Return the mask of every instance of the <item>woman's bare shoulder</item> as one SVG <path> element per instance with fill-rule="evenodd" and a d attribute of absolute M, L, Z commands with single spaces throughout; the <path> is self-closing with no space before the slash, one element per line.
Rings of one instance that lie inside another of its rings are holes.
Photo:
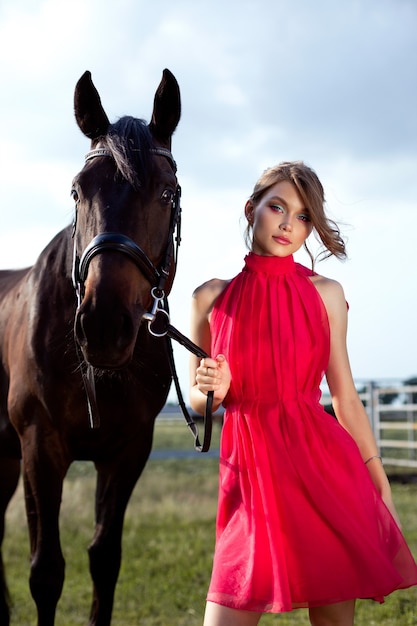
<path fill-rule="evenodd" d="M 338 311 L 341 309 L 346 311 L 346 301 L 344 291 L 342 285 L 337 281 L 321 275 L 315 275 L 310 278 L 320 295 L 329 313 Z"/>
<path fill-rule="evenodd" d="M 198 286 L 193 293 L 193 298 L 198 309 L 202 310 L 207 313 L 211 310 L 216 299 L 224 290 L 232 279 L 220 279 L 214 278 Z"/>
<path fill-rule="evenodd" d="M 315 285 L 318 290 L 325 292 L 329 292 L 334 295 L 343 295 L 343 288 L 341 284 L 337 281 L 319 274 L 316 274 L 310 278 Z"/>

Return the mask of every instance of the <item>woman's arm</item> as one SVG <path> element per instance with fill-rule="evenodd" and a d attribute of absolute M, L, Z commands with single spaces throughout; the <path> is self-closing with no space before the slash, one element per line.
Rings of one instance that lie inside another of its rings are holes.
<path fill-rule="evenodd" d="M 390 485 L 381 461 L 378 457 L 378 449 L 368 416 L 355 387 L 351 371 L 346 344 L 347 330 L 347 306 L 343 290 L 340 284 L 335 281 L 320 278 L 315 284 L 326 306 L 330 327 L 330 356 L 326 376 L 336 416 L 339 422 L 350 434 L 358 445 L 364 462 L 368 461 L 367 466 L 374 484 L 399 525 L 399 520 L 393 504 Z"/>
<path fill-rule="evenodd" d="M 194 355 L 190 356 L 190 404 L 193 410 L 204 415 L 208 391 L 214 391 L 213 400 L 213 411 L 217 410 L 223 401 L 228 391 L 231 379 L 229 366 L 223 355 L 218 355 L 214 358 L 206 358 L 201 360 Z M 215 300 L 229 281 L 212 280 L 204 284 L 195 291 L 193 295 L 191 310 L 191 328 L 190 332 L 191 340 L 202 348 L 209 355 L 211 350 L 210 314 Z"/>

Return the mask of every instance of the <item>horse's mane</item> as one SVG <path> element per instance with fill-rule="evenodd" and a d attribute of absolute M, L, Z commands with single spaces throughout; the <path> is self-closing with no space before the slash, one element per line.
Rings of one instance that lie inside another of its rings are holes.
<path fill-rule="evenodd" d="M 144 120 L 135 118 L 130 116 L 124 116 L 115 123 L 109 126 L 108 134 L 100 139 L 100 143 L 103 144 L 111 151 L 119 172 L 124 179 L 125 179 L 136 189 L 144 185 L 145 182 L 150 179 L 152 163 L 151 154 L 150 150 L 153 146 L 152 136 L 150 132 L 147 124 Z"/>

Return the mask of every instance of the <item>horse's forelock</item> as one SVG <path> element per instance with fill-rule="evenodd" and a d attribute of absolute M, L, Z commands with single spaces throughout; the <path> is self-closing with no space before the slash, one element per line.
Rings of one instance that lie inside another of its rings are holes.
<path fill-rule="evenodd" d="M 147 181 L 151 172 L 152 161 L 150 150 L 153 146 L 152 136 L 145 121 L 130 116 L 126 116 L 121 118 L 115 123 L 110 126 L 108 133 L 102 140 L 111 152 L 121 175 L 125 179 L 136 189 L 145 186 L 145 181 Z"/>

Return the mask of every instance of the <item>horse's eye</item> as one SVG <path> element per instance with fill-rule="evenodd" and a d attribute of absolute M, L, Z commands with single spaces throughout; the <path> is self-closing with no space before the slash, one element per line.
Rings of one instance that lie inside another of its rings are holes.
<path fill-rule="evenodd" d="M 162 202 L 167 205 L 170 204 L 172 204 L 173 200 L 174 194 L 171 190 L 165 189 L 161 196 L 161 198 Z"/>
<path fill-rule="evenodd" d="M 71 196 L 75 203 L 78 203 L 79 199 L 79 197 L 77 191 L 73 188 L 71 191 Z"/>

